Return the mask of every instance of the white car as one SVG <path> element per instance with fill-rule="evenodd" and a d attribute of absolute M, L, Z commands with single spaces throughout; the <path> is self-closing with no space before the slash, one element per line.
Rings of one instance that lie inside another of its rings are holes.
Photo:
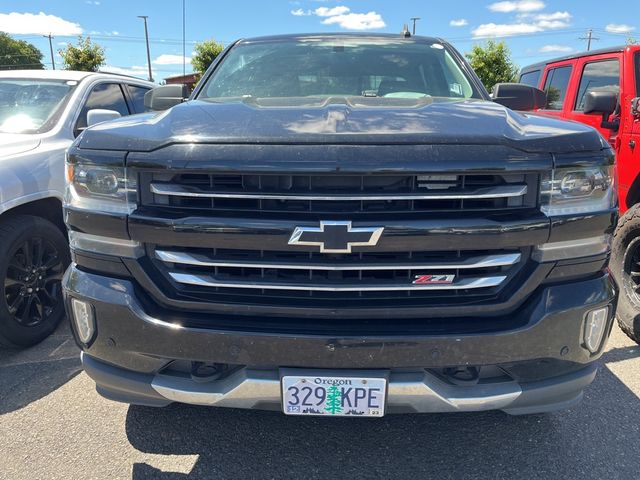
<path fill-rule="evenodd" d="M 4 302 L 0 302 L 0 344 L 7 346 L 29 346 L 42 340 L 54 330 L 65 314 L 60 283 L 70 258 L 62 212 L 62 204 L 65 180 L 64 163 L 65 151 L 79 134 L 88 126 L 107 120 L 144 111 L 144 95 L 155 84 L 134 78 L 114 74 L 52 70 L 29 71 L 0 71 L 0 280 L 4 285 Z"/>

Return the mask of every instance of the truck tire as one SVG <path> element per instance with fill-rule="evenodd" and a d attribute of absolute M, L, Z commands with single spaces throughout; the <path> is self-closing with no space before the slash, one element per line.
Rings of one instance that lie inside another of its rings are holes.
<path fill-rule="evenodd" d="M 627 211 L 620 219 L 613 240 L 610 270 L 618 285 L 620 291 L 617 309 L 617 320 L 622 331 L 634 341 L 640 344 L 640 204 L 636 204 Z"/>
<path fill-rule="evenodd" d="M 0 221 L 0 274 L 3 286 L 3 297 L 0 303 L 0 345 L 11 347 L 26 347 L 36 344 L 52 333 L 65 315 L 61 284 L 62 277 L 70 261 L 69 246 L 60 229 L 50 222 L 39 217 L 24 215 L 14 215 Z"/>

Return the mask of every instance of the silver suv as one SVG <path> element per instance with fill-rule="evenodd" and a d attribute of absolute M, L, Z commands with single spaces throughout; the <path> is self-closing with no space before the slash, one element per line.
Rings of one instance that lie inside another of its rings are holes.
<path fill-rule="evenodd" d="M 144 111 L 144 94 L 155 85 L 149 82 L 114 74 L 66 71 L 14 71 L 0 72 L 0 284 L 4 283 L 4 301 L 0 303 L 0 344 L 7 346 L 29 346 L 42 340 L 53 331 L 64 315 L 60 282 L 70 259 L 62 213 L 62 201 L 65 181 L 64 152 L 85 128 L 99 122 Z"/>

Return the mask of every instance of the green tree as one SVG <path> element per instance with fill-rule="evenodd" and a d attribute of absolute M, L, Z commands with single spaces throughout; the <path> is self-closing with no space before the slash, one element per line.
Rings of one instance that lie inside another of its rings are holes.
<path fill-rule="evenodd" d="M 87 71 L 94 72 L 98 70 L 100 66 L 105 65 L 105 55 L 104 48 L 97 44 L 92 43 L 89 36 L 85 37 L 79 36 L 77 45 L 69 44 L 63 49 L 58 51 L 63 59 L 65 69 L 70 70 Z"/>
<path fill-rule="evenodd" d="M 36 69 L 41 70 L 45 68 L 42 62 L 43 56 L 42 52 L 32 44 L 22 40 L 16 40 L 4 32 L 0 32 L 0 70 L 25 69 Z"/>
<path fill-rule="evenodd" d="M 519 69 L 512 61 L 510 52 L 505 42 L 496 42 L 490 39 L 484 46 L 476 45 L 466 55 L 472 67 L 489 92 L 495 84 L 505 82 L 515 82 Z"/>
<path fill-rule="evenodd" d="M 194 48 L 195 52 L 191 60 L 192 65 L 195 71 L 201 74 L 205 72 L 218 55 L 224 50 L 224 45 L 215 41 L 214 38 L 210 40 L 207 40 L 197 43 Z"/>
<path fill-rule="evenodd" d="M 635 38 L 630 36 L 626 40 L 626 44 L 629 45 L 636 45 L 639 43 Z"/>
<path fill-rule="evenodd" d="M 327 397 L 325 410 L 331 414 L 341 413 L 342 411 L 341 395 L 340 391 L 336 385 L 331 385 L 327 391 Z"/>

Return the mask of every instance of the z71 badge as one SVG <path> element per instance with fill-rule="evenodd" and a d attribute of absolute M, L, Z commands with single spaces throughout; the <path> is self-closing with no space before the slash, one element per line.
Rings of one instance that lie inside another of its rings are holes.
<path fill-rule="evenodd" d="M 416 275 L 414 279 L 413 284 L 452 284 L 455 279 L 455 275 L 451 274 L 446 275 Z"/>

